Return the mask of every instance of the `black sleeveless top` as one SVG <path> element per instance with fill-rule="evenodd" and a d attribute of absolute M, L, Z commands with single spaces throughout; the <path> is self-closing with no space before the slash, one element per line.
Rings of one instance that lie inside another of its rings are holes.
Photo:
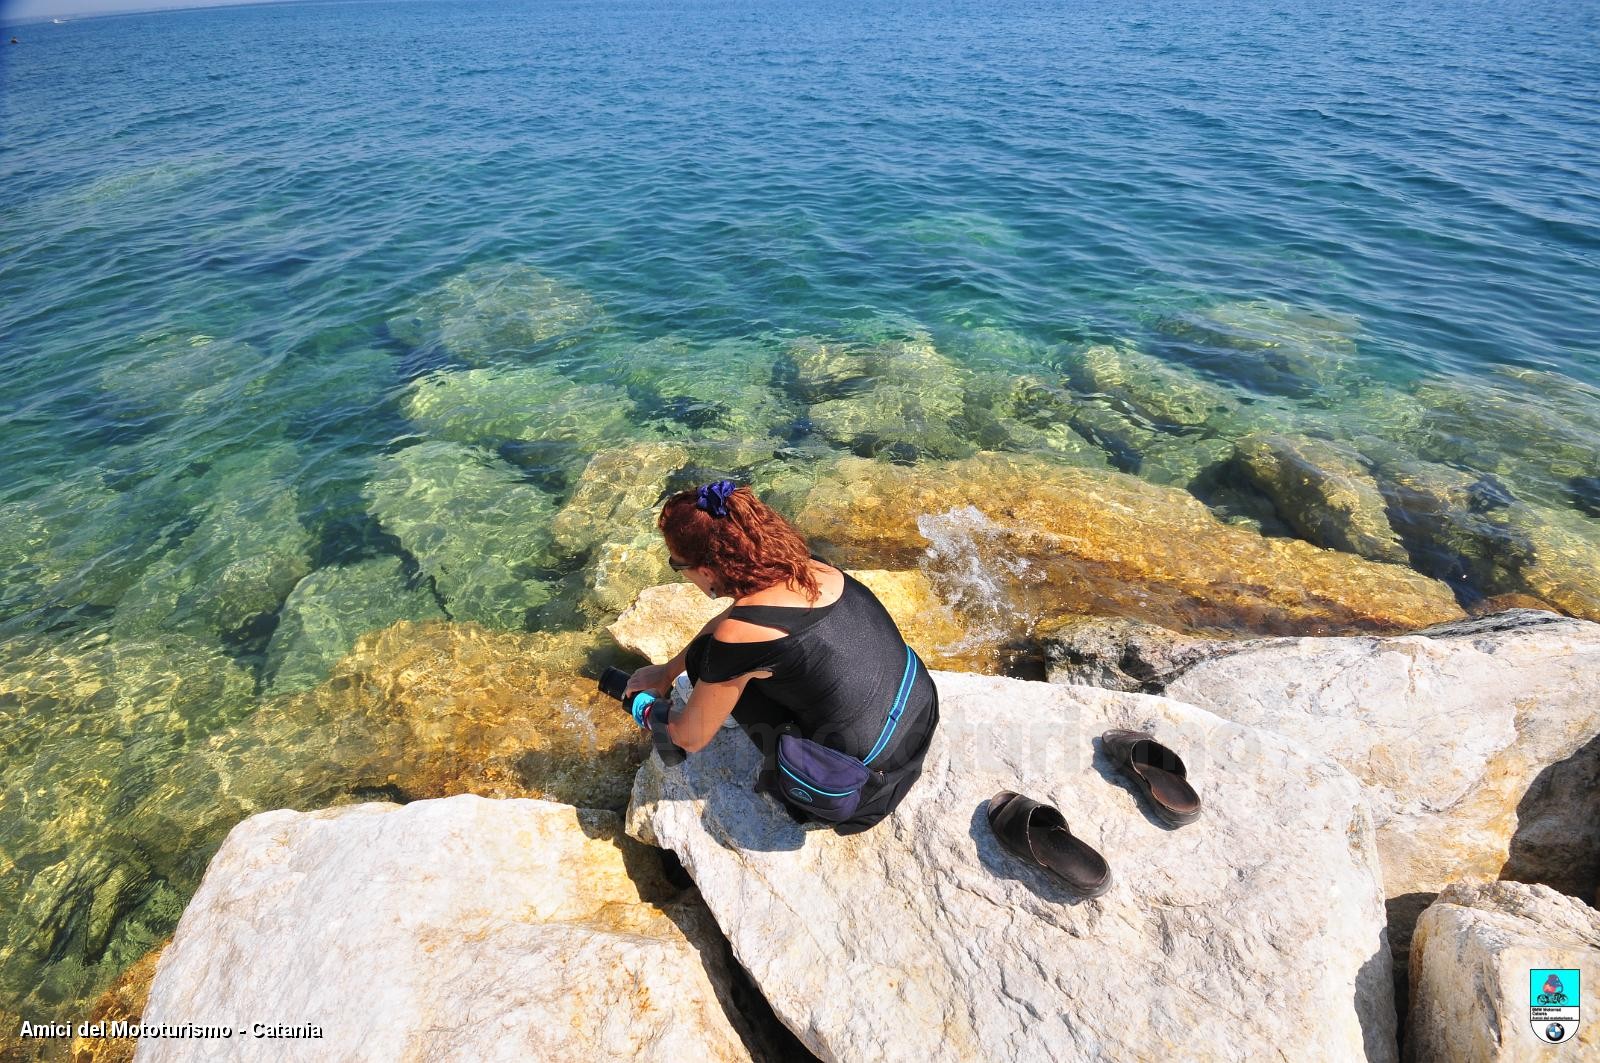
<path fill-rule="evenodd" d="M 726 643 L 710 637 L 699 671 L 699 679 L 720 683 L 752 671 L 771 670 L 770 679 L 750 681 L 766 696 L 791 711 L 802 736 L 864 759 L 881 735 L 908 668 L 908 649 L 894 620 L 870 590 L 846 573 L 840 598 L 822 607 L 735 606 L 728 617 L 786 631 L 784 638 L 754 643 Z M 925 667 L 914 653 L 909 656 L 914 675 L 905 708 L 891 740 L 870 766 L 888 772 L 915 758 L 926 745 L 936 718 L 937 691 Z"/>

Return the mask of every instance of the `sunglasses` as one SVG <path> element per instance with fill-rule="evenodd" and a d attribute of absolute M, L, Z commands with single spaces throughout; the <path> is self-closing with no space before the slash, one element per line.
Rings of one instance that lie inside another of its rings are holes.
<path fill-rule="evenodd" d="M 690 568 L 695 567 L 692 563 L 686 562 L 681 562 L 669 556 L 668 563 L 670 568 L 676 572 L 680 572 Z"/>

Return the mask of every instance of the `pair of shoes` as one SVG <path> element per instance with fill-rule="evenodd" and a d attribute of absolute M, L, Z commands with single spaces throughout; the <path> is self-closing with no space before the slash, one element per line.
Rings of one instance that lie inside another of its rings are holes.
<path fill-rule="evenodd" d="M 1102 855 L 1072 833 L 1060 811 L 1010 791 L 1001 791 L 989 800 L 987 814 L 990 827 L 1004 848 L 1059 877 L 1071 891 L 1085 898 L 1101 896 L 1111 885 L 1110 867 Z M 1186 779 L 1186 769 L 1176 753 L 1158 743 L 1148 733 L 1114 729 L 1102 735 L 1102 745 L 1108 756 L 1141 787 L 1162 820 L 1175 827 L 1192 822 L 1200 816 L 1201 800 Z"/>

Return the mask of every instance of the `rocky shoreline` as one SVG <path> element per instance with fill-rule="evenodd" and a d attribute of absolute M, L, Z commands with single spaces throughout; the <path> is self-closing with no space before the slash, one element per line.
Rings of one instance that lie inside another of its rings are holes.
<path fill-rule="evenodd" d="M 1248 1059 L 1269 1050 L 1287 1059 L 1523 1059 L 1542 1049 L 1515 999 L 1519 966 L 1574 967 L 1600 985 L 1600 707 L 1600 623 L 1520 609 L 1397 635 L 1208 640 L 1126 620 L 1057 624 L 1048 643 L 1052 683 L 941 671 L 945 724 L 923 781 L 889 822 L 850 839 L 796 824 L 748 786 L 754 751 L 733 731 L 677 769 L 644 760 L 624 816 L 544 801 L 455 798 L 257 815 L 232 830 L 158 963 L 143 1022 L 175 1024 L 225 1012 L 320 1026 L 321 1039 L 274 1044 L 283 1058 L 397 1058 L 668 1057 L 688 1046 L 713 1058 L 926 1059 Z M 1077 902 L 996 846 L 981 816 L 988 795 L 1013 786 L 1056 805 L 1111 861 L 1116 883 L 1104 898 Z M 1183 753 L 1208 808 L 1200 823 L 1172 832 L 1149 817 L 1094 746 L 1108 726 L 1146 727 Z M 654 587 L 612 629 L 622 647 L 657 658 L 712 605 Z M 896 607 L 914 644 L 941 618 L 908 608 L 916 589 Z M 222 1043 L 212 1058 L 249 1058 L 249 1038 Z M 145 1041 L 137 1059 L 164 1059 L 177 1042 Z M 1593 1023 L 1576 1035 L 1583 1052 L 1600 1045 Z"/>
<path fill-rule="evenodd" d="M 180 557 L 145 571 L 108 632 L 13 638 L 0 696 L 16 707 L 18 762 L 0 824 L 22 854 L 52 854 L 46 867 L 0 866 L 0 881 L 17 899 L 0 971 L 29 1008 L 61 1010 L 103 988 L 166 939 L 228 829 L 258 813 L 382 801 L 410 804 L 457 795 L 543 800 L 621 815 L 646 747 L 591 684 L 600 666 L 666 656 L 703 622 L 709 603 L 672 585 L 650 524 L 662 493 L 711 472 L 747 472 L 828 559 L 851 568 L 883 598 L 930 665 L 951 674 L 1061 680 L 1168 699 L 1297 742 L 1359 781 L 1376 832 L 1398 1018 L 1408 1011 L 1408 940 L 1432 897 L 1457 879 L 1524 878 L 1588 898 L 1596 859 L 1583 823 L 1595 727 L 1582 699 L 1593 691 L 1576 648 L 1600 611 L 1600 556 L 1570 520 L 1444 464 L 1440 439 L 1372 437 L 1354 452 L 1122 347 L 1076 352 L 1063 369 L 1073 388 L 1114 400 L 1120 420 L 1049 381 L 967 373 L 913 335 L 858 343 L 794 341 L 775 361 L 826 447 L 661 437 L 602 446 L 610 383 L 570 381 L 539 367 L 436 373 L 409 388 L 406 412 L 431 438 L 381 457 L 362 502 L 403 553 L 314 569 L 305 538 L 258 531 L 292 523 L 290 455 L 253 463 L 222 460 L 204 474 L 218 502 L 192 536 L 229 561 L 215 587 L 195 583 Z M 216 640 L 275 617 L 260 669 L 245 668 Z M 1318 668 L 1337 697 L 1325 703 L 1274 682 Z M 95 1012 L 132 1013 L 138 987 L 122 979 Z M 960 401 L 964 437 L 945 441 L 926 430 Z M 548 491 L 534 473 L 552 445 L 566 457 Z M 1139 477 L 1104 455 L 1138 454 Z M 46 722 L 67 713 L 75 725 L 46 735 Z M 566 413 L 530 425 L 529 406 Z M 1138 434 L 1144 421 L 1182 429 Z"/>

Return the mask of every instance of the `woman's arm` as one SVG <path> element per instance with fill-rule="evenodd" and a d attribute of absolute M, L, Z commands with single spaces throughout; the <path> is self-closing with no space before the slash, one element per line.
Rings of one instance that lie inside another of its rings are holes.
<path fill-rule="evenodd" d="M 663 665 L 647 665 L 634 672 L 624 690 L 624 700 L 637 690 L 648 690 L 660 697 L 666 697 L 673 681 L 686 670 L 688 648 L 687 644 L 684 649 Z M 695 638 L 710 632 L 726 617 L 733 607 L 731 604 L 705 624 Z"/>
<path fill-rule="evenodd" d="M 702 680 L 696 683 L 684 709 L 671 717 L 667 726 L 667 733 L 673 743 L 688 753 L 698 752 L 710 743 L 737 703 L 752 675 L 748 674 L 720 682 L 713 683 Z"/>

